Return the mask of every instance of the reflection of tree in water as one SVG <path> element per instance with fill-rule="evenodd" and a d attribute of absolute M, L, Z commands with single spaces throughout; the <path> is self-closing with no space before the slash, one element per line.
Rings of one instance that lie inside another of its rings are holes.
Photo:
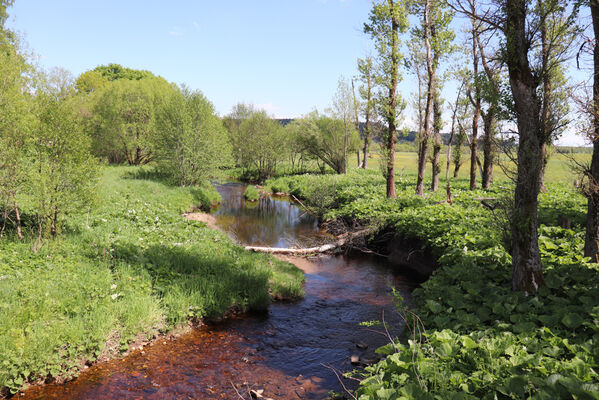
<path fill-rule="evenodd" d="M 243 197 L 245 185 L 239 184 L 225 184 L 218 187 L 222 197 L 221 207 L 214 213 L 221 227 L 229 232 L 242 244 L 278 247 L 304 246 L 315 242 L 315 237 L 319 232 L 317 219 L 306 213 L 287 199 L 277 199 L 267 196 L 262 196 L 257 203 L 247 202 Z"/>

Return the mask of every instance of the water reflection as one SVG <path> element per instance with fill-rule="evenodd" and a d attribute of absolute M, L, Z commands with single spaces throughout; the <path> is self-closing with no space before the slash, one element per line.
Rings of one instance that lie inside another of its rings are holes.
<path fill-rule="evenodd" d="M 216 186 L 223 200 L 221 206 L 212 213 L 217 219 L 218 224 L 241 244 L 274 247 L 305 247 L 323 239 L 324 234 L 318 229 L 318 220 L 285 198 L 275 198 L 268 196 L 263 196 L 256 202 L 246 201 L 243 196 L 246 186 L 238 183 L 229 183 Z"/>

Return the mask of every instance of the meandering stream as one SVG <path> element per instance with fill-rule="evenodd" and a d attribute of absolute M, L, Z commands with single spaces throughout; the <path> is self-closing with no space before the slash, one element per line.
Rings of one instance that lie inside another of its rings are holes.
<path fill-rule="evenodd" d="M 390 296 L 392 286 L 406 298 L 416 284 L 411 279 L 388 268 L 385 259 L 369 255 L 353 254 L 313 258 L 287 258 L 306 273 L 305 298 L 297 303 L 271 305 L 267 314 L 236 317 L 217 325 L 201 327 L 174 339 L 158 341 L 121 359 L 98 364 L 85 371 L 74 381 L 62 385 L 54 384 L 30 388 L 21 399 L 240 399 L 236 391 L 248 398 L 247 389 L 264 389 L 263 396 L 275 399 L 324 399 L 329 391 L 342 391 L 342 386 L 331 368 L 343 373 L 354 368 L 350 361 L 352 354 L 366 361 L 374 359 L 374 349 L 389 341 L 384 335 L 360 326 L 361 321 L 380 320 L 383 315 L 396 334 L 400 328 L 400 322 L 394 312 Z M 319 230 L 316 220 L 287 199 L 266 197 L 255 203 L 243 201 L 243 184 L 230 183 L 218 186 L 223 198 L 222 206 L 214 213 L 220 226 L 242 244 L 278 247 L 305 246 L 326 240 L 328 236 Z M 355 382 L 344 380 L 345 385 L 355 388 Z"/>

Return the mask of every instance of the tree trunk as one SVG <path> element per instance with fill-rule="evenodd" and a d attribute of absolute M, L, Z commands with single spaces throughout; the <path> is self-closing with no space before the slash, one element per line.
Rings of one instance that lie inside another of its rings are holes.
<path fill-rule="evenodd" d="M 473 63 L 474 85 L 475 92 L 474 105 L 474 112 L 472 124 L 472 139 L 470 145 L 471 154 L 470 173 L 470 190 L 474 190 L 477 188 L 476 179 L 478 136 L 478 127 L 481 110 L 481 105 L 480 84 L 478 76 L 478 49 L 476 41 L 477 35 L 477 30 L 476 23 L 473 19 L 472 36 L 473 34 Z"/>
<path fill-rule="evenodd" d="M 399 22 L 396 16 L 392 16 L 392 43 L 391 66 L 392 70 L 391 85 L 389 89 L 388 131 L 387 144 L 388 157 L 387 164 L 387 186 L 386 190 L 387 198 L 396 198 L 395 185 L 394 163 L 395 157 L 396 125 L 396 93 L 398 81 L 399 57 Z M 393 0 L 389 0 L 390 11 L 395 9 Z"/>
<path fill-rule="evenodd" d="M 13 204 L 15 213 L 16 225 L 18 239 L 23 240 L 22 229 L 20 214 L 18 206 L 16 199 Z"/>
<path fill-rule="evenodd" d="M 419 145 L 418 164 L 418 174 L 415 194 L 419 196 L 424 196 L 424 178 L 426 167 L 426 162 L 427 144 L 430 131 L 430 117 L 432 108 L 434 88 L 435 72 L 430 40 L 431 35 L 430 8 L 430 0 L 426 0 L 424 10 L 424 18 L 423 22 L 424 28 L 424 38 L 426 50 L 426 58 L 428 79 L 427 86 L 427 96 L 424 120 L 424 127 Z"/>
<path fill-rule="evenodd" d="M 541 150 L 542 160 L 541 168 L 539 180 L 539 187 L 540 191 L 544 193 L 546 192 L 545 179 L 545 173 L 548 160 L 548 155 L 547 150 L 548 146 L 545 142 L 544 144 L 543 142 Z"/>
<path fill-rule="evenodd" d="M 516 113 L 519 139 L 517 181 L 515 189 L 514 212 L 512 223 L 512 288 L 516 290 L 533 293 L 544 283 L 538 242 L 537 223 L 539 181 L 542 161 L 543 130 L 539 120 L 540 112 L 540 103 L 537 92 L 537 84 L 530 67 L 528 59 L 529 46 L 527 41 L 526 20 L 527 0 L 506 0 L 506 45 L 507 49 L 506 60 L 508 67 L 510 84 Z"/>
<path fill-rule="evenodd" d="M 369 141 L 369 137 L 367 136 L 365 136 L 364 141 L 363 158 L 362 167 L 363 169 L 367 169 L 368 155 Z"/>
<path fill-rule="evenodd" d="M 494 150 L 493 147 L 494 133 L 496 120 L 494 107 L 492 105 L 483 117 L 484 127 L 484 132 L 483 153 L 484 159 L 483 163 L 482 184 L 482 189 L 489 189 L 493 179 Z"/>
<path fill-rule="evenodd" d="M 595 38 L 595 44 L 593 56 L 594 68 L 592 116 L 593 124 L 593 150 L 591 166 L 589 173 L 588 211 L 587 216 L 584 255 L 591 258 L 593 262 L 599 262 L 599 47 L 596 42 L 599 38 L 599 0 L 590 0 L 590 5 L 593 27 Z"/>
<path fill-rule="evenodd" d="M 436 89 L 434 97 L 433 110 L 433 115 L 434 119 L 433 126 L 434 143 L 433 145 L 432 168 L 432 177 L 431 190 L 434 192 L 438 190 L 439 186 L 439 179 L 440 169 L 439 160 L 441 148 L 441 138 L 440 134 L 441 124 L 441 108 L 439 102 L 439 94 Z"/>

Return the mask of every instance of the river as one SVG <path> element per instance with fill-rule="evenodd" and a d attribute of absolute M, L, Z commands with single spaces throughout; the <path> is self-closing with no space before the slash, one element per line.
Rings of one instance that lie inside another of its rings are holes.
<path fill-rule="evenodd" d="M 361 326 L 359 322 L 385 319 L 392 333 L 399 334 L 401 323 L 391 304 L 391 287 L 396 288 L 407 300 L 416 282 L 387 266 L 384 258 L 358 253 L 306 258 L 286 258 L 306 272 L 305 298 L 299 302 L 272 304 L 266 314 L 237 316 L 215 325 L 207 325 L 175 338 L 159 340 L 141 350 L 134 351 L 125 358 L 97 364 L 84 371 L 78 378 L 65 384 L 52 384 L 31 388 L 18 398 L 23 399 L 230 399 L 249 398 L 248 389 L 263 390 L 263 396 L 275 399 L 324 399 L 330 391 L 342 391 L 343 387 L 334 371 L 340 374 L 356 367 L 351 362 L 352 355 L 366 362 L 375 360 L 374 350 L 389 341 L 380 331 Z M 319 230 L 317 220 L 286 198 L 266 197 L 255 203 L 246 202 L 243 198 L 244 184 L 228 183 L 217 186 L 223 198 L 222 204 L 214 213 L 219 226 L 241 244 L 277 247 L 306 246 L 326 241 L 329 235 Z M 341 379 L 347 388 L 356 388 L 356 381 Z"/>

